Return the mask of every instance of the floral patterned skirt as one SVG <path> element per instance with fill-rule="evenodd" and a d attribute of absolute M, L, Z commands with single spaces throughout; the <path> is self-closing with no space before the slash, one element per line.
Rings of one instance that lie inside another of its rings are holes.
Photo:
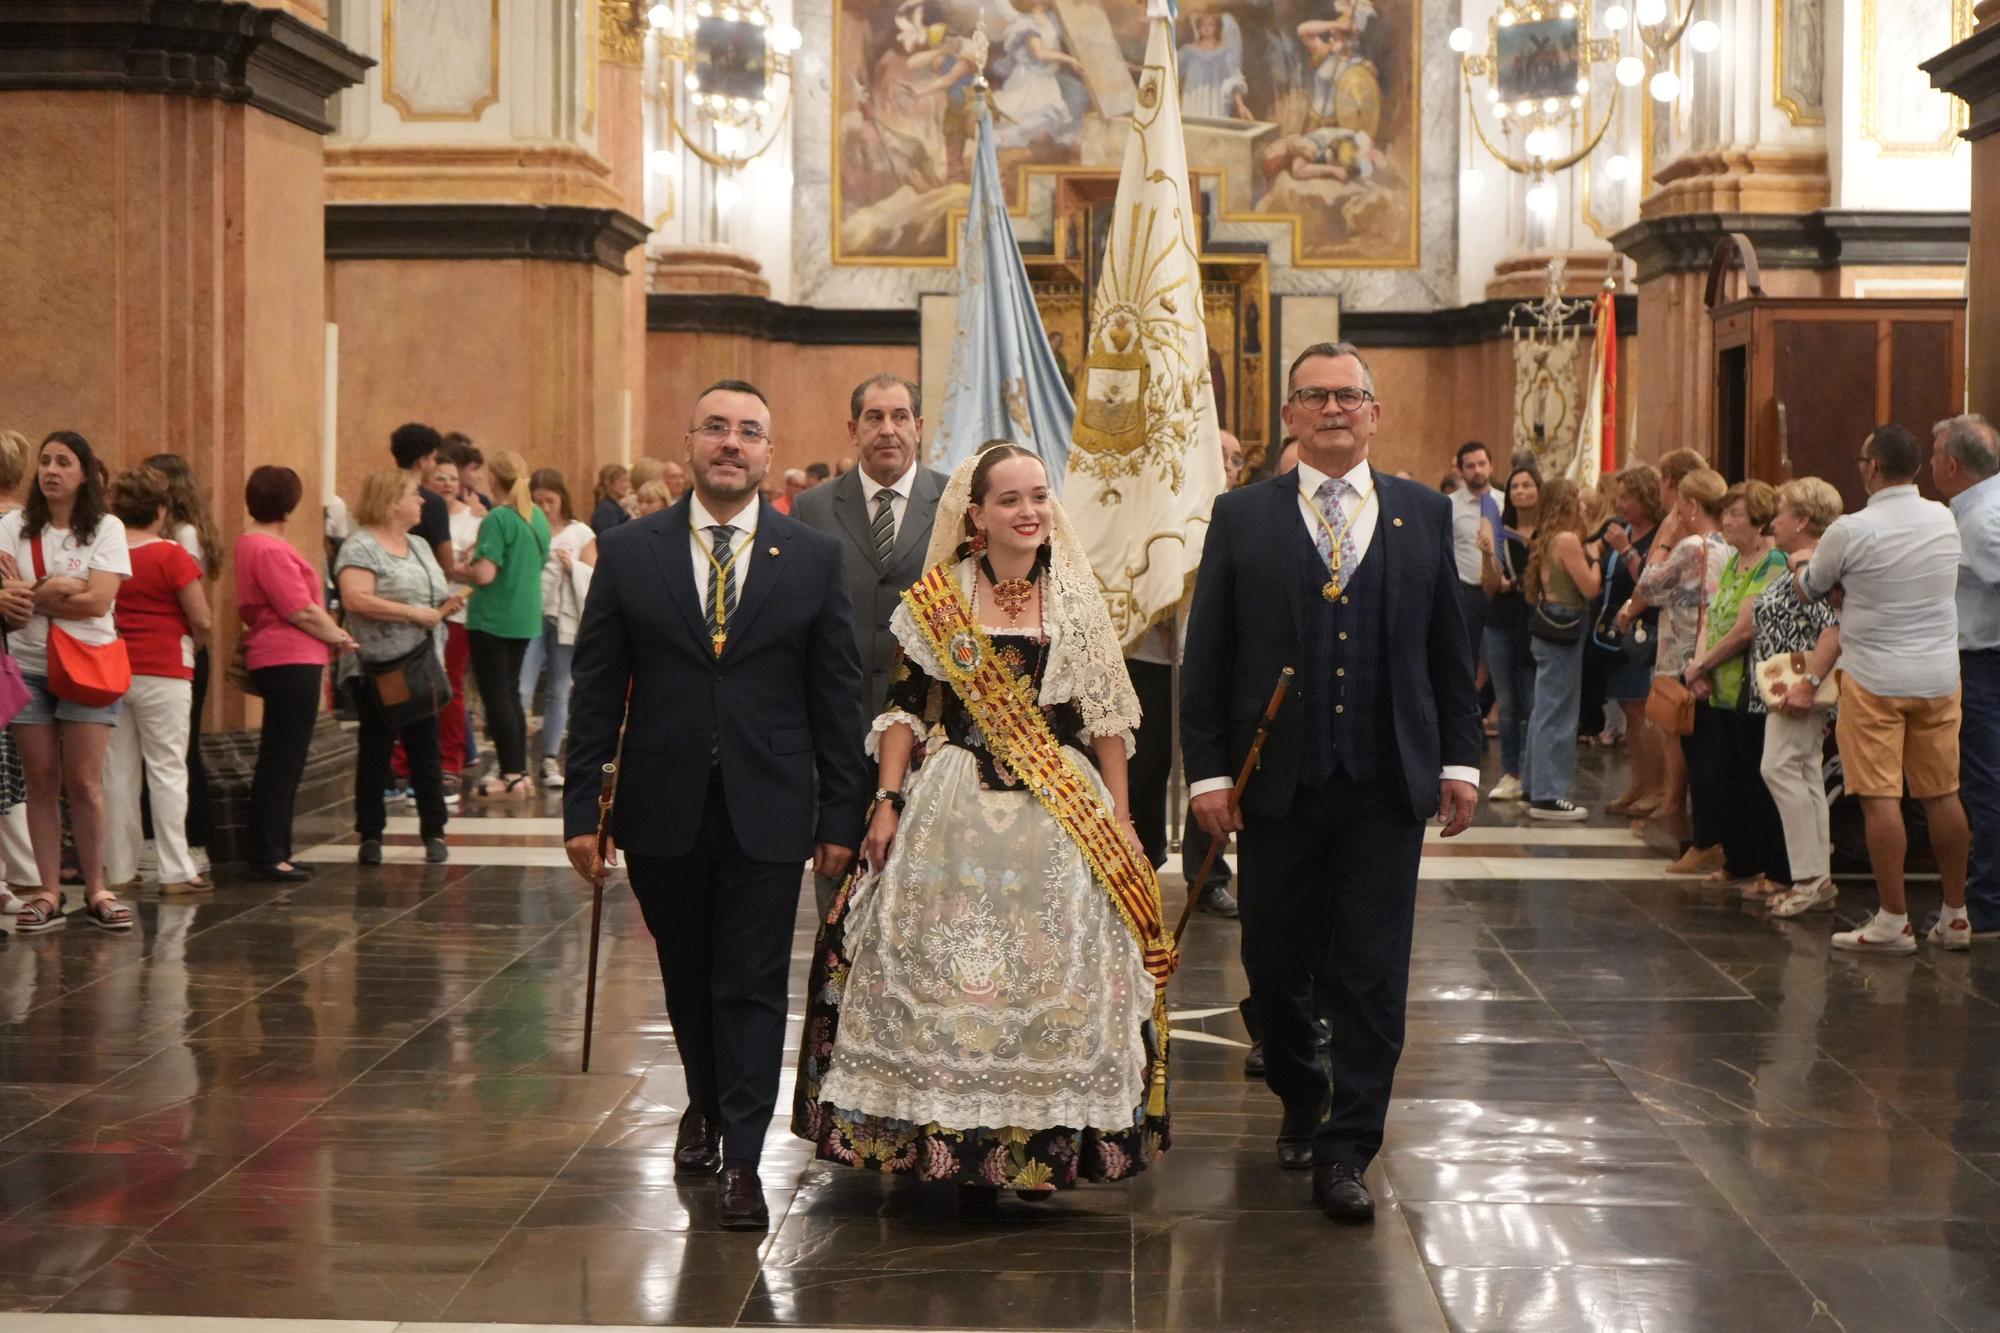
<path fill-rule="evenodd" d="M 909 785 L 909 802 L 888 865 L 851 906 L 844 895 L 820 933 L 813 962 L 792 1127 L 826 1161 L 935 1181 L 1026 1190 L 1058 1189 L 1134 1176 L 1170 1144 L 1163 1088 L 1151 1096 L 1161 1035 L 1152 1030 L 1152 989 L 1135 942 L 1061 828 L 1027 792 L 983 790 L 972 755 L 952 746 L 932 756 Z"/>

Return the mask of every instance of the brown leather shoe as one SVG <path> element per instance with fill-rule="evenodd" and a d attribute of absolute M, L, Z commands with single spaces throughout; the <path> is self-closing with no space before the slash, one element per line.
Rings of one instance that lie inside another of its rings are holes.
<path fill-rule="evenodd" d="M 674 1155 L 676 1180 L 712 1176 L 721 1166 L 720 1136 L 711 1120 L 700 1112 L 691 1109 L 683 1114 L 679 1127 Z"/>
<path fill-rule="evenodd" d="M 742 1167 L 728 1166 L 723 1168 L 718 1185 L 719 1200 L 718 1223 L 723 1230 L 744 1231 L 767 1231 L 769 1224 L 769 1212 L 763 1197 L 760 1178 L 752 1169 Z"/>

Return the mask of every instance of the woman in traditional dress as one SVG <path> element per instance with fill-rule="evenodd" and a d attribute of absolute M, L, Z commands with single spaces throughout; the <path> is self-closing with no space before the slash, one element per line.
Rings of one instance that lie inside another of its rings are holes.
<path fill-rule="evenodd" d="M 1249 87 L 1243 71 L 1243 40 L 1237 18 L 1228 14 L 1203 14 L 1192 19 L 1193 41 L 1179 48 L 1178 59 L 1183 115 L 1222 119 L 1254 119 L 1245 100 Z"/>
<path fill-rule="evenodd" d="M 887 706 L 870 733 L 882 784 L 860 857 L 874 871 L 835 903 L 815 958 L 793 1126 L 828 1161 L 959 1184 L 964 1207 L 989 1211 L 1005 1187 L 1033 1200 L 1081 1182 L 1129 1178 L 1168 1145 L 1163 1011 L 1157 999 L 1175 958 L 1161 926 L 1159 888 L 1131 823 L 1125 768 L 1140 711 L 1095 578 L 1034 454 L 999 441 L 960 465 L 940 501 L 924 578 L 906 593 L 891 622 L 901 650 Z"/>

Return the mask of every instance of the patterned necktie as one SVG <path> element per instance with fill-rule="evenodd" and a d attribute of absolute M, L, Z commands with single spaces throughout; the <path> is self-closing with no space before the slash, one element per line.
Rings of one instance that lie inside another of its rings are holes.
<path fill-rule="evenodd" d="M 735 611 L 737 602 L 737 584 L 734 567 L 730 559 L 734 527 L 727 525 L 714 525 L 708 529 L 713 535 L 713 557 L 711 562 L 706 622 L 711 637 L 720 635 Z"/>
<path fill-rule="evenodd" d="M 876 510 L 872 524 L 872 533 L 881 559 L 886 565 L 895 542 L 896 532 L 892 505 L 894 494 L 892 490 L 885 488 L 876 493 Z"/>
<path fill-rule="evenodd" d="M 1351 525 L 1345 517 L 1341 503 L 1350 490 L 1349 484 L 1341 479 L 1328 477 L 1317 490 L 1317 497 L 1320 513 L 1333 528 L 1330 532 L 1325 525 L 1316 524 L 1315 543 L 1321 557 L 1337 580 L 1343 584 L 1351 581 L 1358 561 Z M 1340 541 L 1338 566 L 1334 563 L 1332 541 L 1334 531 L 1339 533 Z"/>

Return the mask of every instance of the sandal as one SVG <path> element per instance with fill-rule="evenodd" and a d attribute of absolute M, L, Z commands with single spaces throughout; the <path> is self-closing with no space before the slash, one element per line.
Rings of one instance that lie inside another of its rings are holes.
<path fill-rule="evenodd" d="M 524 774 L 504 778 L 504 794 L 507 799 L 528 799 L 535 797 L 536 791 L 532 778 Z"/>
<path fill-rule="evenodd" d="M 66 926 L 67 918 L 62 911 L 62 899 L 60 894 L 52 896 L 44 893 L 34 893 L 20 897 L 14 917 L 16 934 L 34 934 Z"/>
<path fill-rule="evenodd" d="M 136 922 L 132 909 L 120 902 L 115 894 L 108 891 L 86 901 L 83 916 L 89 923 L 106 930 L 120 932 L 130 930 Z"/>

